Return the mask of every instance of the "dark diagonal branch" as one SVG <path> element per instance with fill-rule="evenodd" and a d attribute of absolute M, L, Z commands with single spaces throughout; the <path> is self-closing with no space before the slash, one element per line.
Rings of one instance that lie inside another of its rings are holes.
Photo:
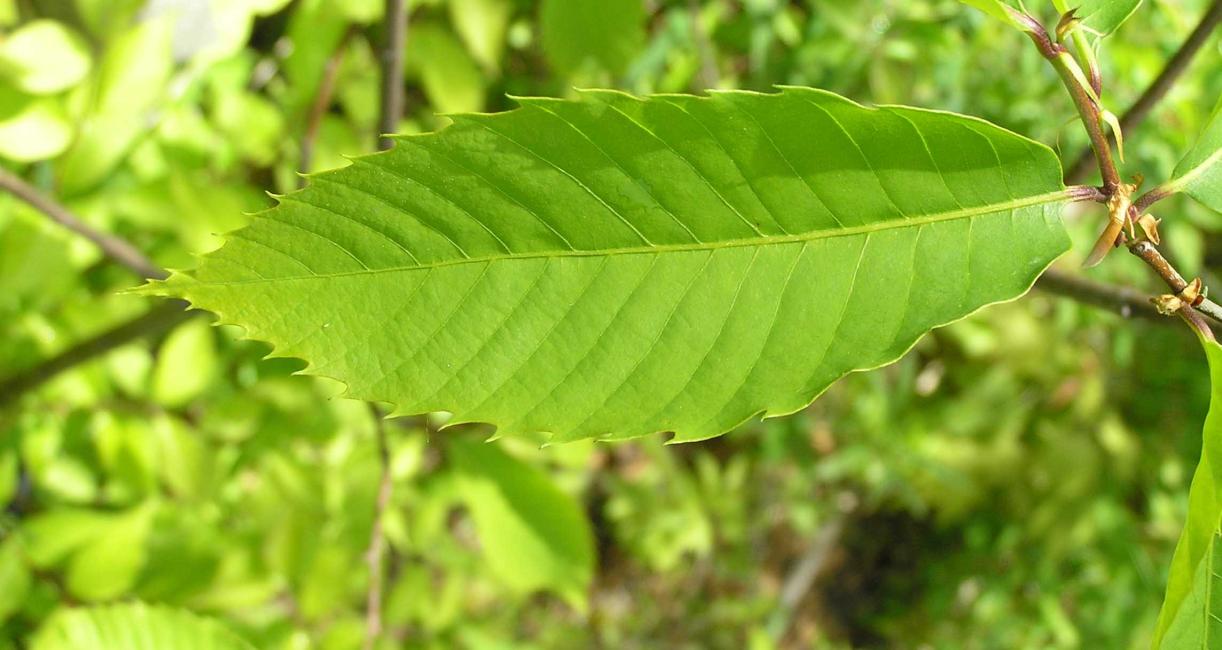
<path fill-rule="evenodd" d="M 91 337 L 36 365 L 0 381 L 0 407 L 13 403 L 21 396 L 38 388 L 61 373 L 139 338 L 160 333 L 202 312 L 186 312 L 186 303 L 179 301 L 170 301 L 155 307 L 144 314 Z"/>
<path fill-rule="evenodd" d="M 146 257 L 132 245 L 117 237 L 97 230 L 89 226 L 65 207 L 39 191 L 14 174 L 0 169 L 0 188 L 10 193 L 65 228 L 84 237 L 98 246 L 108 258 L 146 279 L 164 279 L 167 275 L 165 271 Z"/>
<path fill-rule="evenodd" d="M 1205 15 L 1150 85 L 1119 120 L 1122 132 L 1128 132 L 1142 122 L 1187 70 L 1194 58 L 1207 43 L 1211 34 L 1222 21 L 1222 0 L 1215 0 L 1206 11 Z M 1083 151 L 1068 169 L 1065 176 L 1066 183 L 1071 184 L 1081 183 L 1091 171 L 1093 152 L 1089 149 Z"/>
<path fill-rule="evenodd" d="M 21 396 L 38 388 L 60 374 L 141 337 L 160 333 L 202 312 L 190 312 L 186 310 L 187 304 L 181 301 L 170 301 L 155 307 L 147 312 L 80 342 L 56 355 L 6 378 L 0 379 L 0 407 L 16 402 Z M 109 259 L 146 279 L 163 279 L 169 275 L 130 244 L 119 238 L 93 229 L 56 201 L 9 172 L 0 169 L 0 188 L 8 191 L 62 226 L 85 237 L 97 245 Z"/>
<path fill-rule="evenodd" d="M 1107 284 L 1066 272 L 1050 269 L 1037 280 L 1035 287 L 1044 292 L 1072 299 L 1078 302 L 1114 312 L 1125 318 L 1138 318 L 1165 323 L 1174 322 L 1159 313 L 1146 294 L 1131 288 Z"/>

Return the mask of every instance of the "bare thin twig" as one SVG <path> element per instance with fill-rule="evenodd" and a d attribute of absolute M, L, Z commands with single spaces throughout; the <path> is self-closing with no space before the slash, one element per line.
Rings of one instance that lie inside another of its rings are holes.
<path fill-rule="evenodd" d="M 385 9 L 386 37 L 379 54 L 382 74 L 381 89 L 381 110 L 379 124 L 379 150 L 386 150 L 392 146 L 392 141 L 386 136 L 397 132 L 399 121 L 404 113 L 404 61 L 408 26 L 406 0 L 386 0 Z"/>
<path fill-rule="evenodd" d="M 64 206 L 39 191 L 14 174 L 0 169 L 0 189 L 5 190 L 42 213 L 54 222 L 75 233 L 79 234 L 97 245 L 108 258 L 130 270 L 142 278 L 151 279 L 164 279 L 168 274 L 133 246 L 120 238 L 97 230 L 88 225 Z"/>
<path fill-rule="evenodd" d="M 1205 15 L 1150 85 L 1119 120 L 1122 132 L 1127 132 L 1141 123 L 1187 70 L 1194 58 L 1208 41 L 1209 37 L 1222 21 L 1222 0 L 1215 0 L 1206 11 Z M 1065 176 L 1067 183 L 1081 183 L 1091 171 L 1092 151 L 1088 149 L 1082 152 L 1068 169 Z"/>
<path fill-rule="evenodd" d="M 366 633 L 363 645 L 364 650 L 372 650 L 382 631 L 382 618 L 384 582 L 384 556 L 385 552 L 384 523 L 385 512 L 389 508 L 393 485 L 385 422 L 381 413 L 375 405 L 370 404 L 370 410 L 375 423 L 380 474 L 370 541 L 365 557 L 369 573 L 369 582 L 366 599 Z"/>
<path fill-rule="evenodd" d="M 308 173 L 312 170 L 313 159 L 319 128 L 328 108 L 331 104 L 339 72 L 348 43 L 356 29 L 350 28 L 345 33 L 326 63 L 317 94 L 309 112 L 299 151 L 298 172 L 303 175 Z M 298 188 L 304 187 L 306 180 L 303 176 L 298 178 Z"/>
<path fill-rule="evenodd" d="M 21 396 L 36 389 L 63 372 L 141 337 L 162 332 L 202 312 L 186 311 L 186 303 L 179 301 L 170 301 L 155 307 L 144 314 L 91 337 L 38 364 L 0 381 L 0 407 L 14 402 Z"/>
<path fill-rule="evenodd" d="M 1190 285 L 1151 242 L 1142 240 L 1128 246 L 1131 253 L 1141 259 L 1162 278 L 1168 287 L 1177 295 Z M 1222 307 L 1207 298 L 1193 306 L 1216 322 L 1222 323 Z"/>

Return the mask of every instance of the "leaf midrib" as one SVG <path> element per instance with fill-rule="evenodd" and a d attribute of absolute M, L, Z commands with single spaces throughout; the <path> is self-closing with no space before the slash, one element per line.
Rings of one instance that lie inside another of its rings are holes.
<path fill-rule="evenodd" d="M 1215 165 L 1222 163 L 1222 149 L 1219 149 L 1207 157 L 1198 165 L 1190 169 L 1167 185 L 1175 191 L 1182 191 L 1199 177 Z"/>
<path fill-rule="evenodd" d="M 621 255 L 654 254 L 693 251 L 709 251 L 734 248 L 790 244 L 916 227 L 946 221 L 998 213 L 1028 207 L 1071 200 L 1068 189 L 1003 202 L 901 219 L 890 219 L 859 226 L 818 230 L 800 234 L 779 235 L 683 244 L 668 244 L 589 250 L 554 250 L 460 258 L 407 266 L 398 266 L 298 276 L 284 276 L 222 282 L 207 282 L 191 278 L 191 284 L 206 286 L 224 286 L 262 284 L 272 282 L 323 279 L 429 269 L 506 260 L 551 259 L 569 257 L 608 257 Z"/>

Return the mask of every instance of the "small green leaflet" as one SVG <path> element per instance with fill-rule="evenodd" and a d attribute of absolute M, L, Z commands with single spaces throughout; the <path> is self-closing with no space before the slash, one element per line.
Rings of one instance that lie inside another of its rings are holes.
<path fill-rule="evenodd" d="M 135 603 L 62 610 L 51 616 L 35 636 L 30 646 L 31 650 L 254 650 L 254 648 L 215 621 L 197 616 L 187 611 Z"/>
<path fill-rule="evenodd" d="M 959 0 L 963 3 L 973 7 L 992 17 L 1003 21 L 1010 25 L 1021 29 L 1021 26 L 1013 19 L 1008 10 L 1009 5 L 1001 0 Z"/>
<path fill-rule="evenodd" d="M 1183 191 L 1213 210 L 1222 212 L 1222 101 L 1219 101 L 1207 123 L 1206 127 L 1195 145 L 1178 164 L 1173 173 L 1174 179 L 1165 186 L 1172 191 Z"/>
<path fill-rule="evenodd" d="M 438 133 L 399 138 L 393 151 L 360 158 L 343 170 L 312 176 L 309 189 L 288 196 L 203 259 L 198 269 L 146 287 L 145 293 L 185 298 L 275 346 L 274 354 L 308 361 L 307 372 L 345 381 L 350 397 L 394 403 L 397 414 L 449 411 L 456 422 L 492 422 L 502 434 L 550 431 L 553 440 L 630 437 L 670 430 L 679 442 L 716 436 L 754 417 L 799 411 L 841 375 L 893 362 L 931 328 L 957 320 L 987 304 L 1016 298 L 1069 245 L 1059 215 L 1067 196 L 1056 155 L 1046 147 L 977 119 L 904 107 L 867 108 L 825 91 L 788 87 L 779 93 L 720 92 L 706 98 L 672 95 L 640 99 L 613 91 L 588 91 L 577 101 L 521 99 L 519 109 L 499 115 L 454 115 L 454 125 Z"/>
<path fill-rule="evenodd" d="M 1075 2 L 1066 2 L 1066 0 L 1054 0 L 1053 4 L 1059 12 L 1064 13 L 1073 9 L 1081 20 L 1084 27 L 1091 33 L 1103 36 L 1109 35 L 1121 26 L 1139 7 L 1141 0 L 1083 0 Z M 991 16 L 1018 28 L 1023 29 L 1010 15 L 1010 9 L 1019 9 L 1020 3 L 1000 0 L 959 0 Z"/>
<path fill-rule="evenodd" d="M 1212 342 L 1203 342 L 1209 365 L 1212 390 L 1211 403 L 1204 426 L 1201 458 L 1190 487 L 1188 517 L 1172 560 L 1165 599 L 1160 613 L 1153 646 L 1157 650 L 1179 650 L 1189 648 L 1207 650 L 1222 648 L 1222 569 L 1222 541 L 1219 537 L 1222 520 L 1222 346 Z"/>
<path fill-rule="evenodd" d="M 1103 36 L 1109 35 L 1119 28 L 1139 7 L 1142 0 L 1054 0 L 1054 4 L 1058 10 L 1063 13 L 1073 9 L 1085 28 L 1090 32 Z"/>

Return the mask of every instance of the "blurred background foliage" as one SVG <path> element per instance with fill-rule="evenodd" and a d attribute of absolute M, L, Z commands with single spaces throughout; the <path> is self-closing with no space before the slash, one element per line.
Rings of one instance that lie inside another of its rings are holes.
<path fill-rule="evenodd" d="M 1132 648 L 1147 647 L 1179 528 L 1208 398 L 1208 377 L 1195 340 L 1177 328 L 1131 321 L 1037 293 L 934 332 L 891 368 L 849 376 L 800 415 L 759 423 L 706 443 L 665 447 L 663 439 L 540 448 L 540 440 L 510 439 L 483 446 L 480 428 L 437 431 L 443 416 L 389 421 L 393 496 L 386 523 L 390 554 L 381 648 Z M 219 619 L 262 649 L 358 649 L 364 636 L 365 562 L 378 479 L 377 425 L 365 405 L 336 398 L 337 384 L 293 375 L 300 363 L 261 359 L 267 348 L 198 317 L 76 368 L 0 412 L 0 649 L 22 648 L 57 608 L 132 600 L 176 606 Z M 297 172 L 336 167 L 376 147 L 382 0 L 0 0 L 0 161 L 98 228 L 121 235 L 168 268 L 184 268 L 281 194 L 305 182 Z M 974 114 L 1051 144 L 1072 161 L 1085 142 L 1054 76 L 1023 36 L 951 0 L 420 0 L 410 4 L 404 133 L 443 128 L 449 112 L 511 110 L 513 95 L 573 96 L 575 87 L 615 87 L 639 94 L 798 84 L 829 89 L 866 103 L 902 103 Z M 9 196 L 0 196 L 0 378 L 148 309 L 144 300 L 114 293 L 138 281 L 90 246 Z M 1102 52 L 1107 102 L 1118 114 L 1153 78 L 1204 9 L 1202 0 L 1149 0 Z M 1182 83 L 1128 141 L 1128 170 L 1163 180 L 1222 92 L 1222 51 L 1215 37 Z M 1222 216 L 1175 198 L 1160 211 L 1171 256 L 1186 274 L 1209 274 L 1222 252 Z M 1137 263 L 1113 254 L 1097 276 L 1154 290 Z M 1078 251 L 1088 249 L 1101 214 L 1070 215 Z"/>

